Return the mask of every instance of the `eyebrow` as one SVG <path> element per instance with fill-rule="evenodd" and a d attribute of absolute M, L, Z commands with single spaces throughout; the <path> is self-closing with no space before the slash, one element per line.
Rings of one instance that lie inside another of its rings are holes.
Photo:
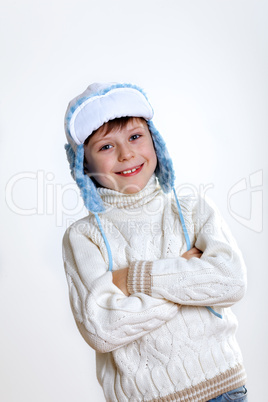
<path fill-rule="evenodd" d="M 142 129 L 145 130 L 145 127 L 142 125 L 139 125 L 135 126 L 128 131 L 133 131 L 138 129 Z"/>
<path fill-rule="evenodd" d="M 101 137 L 96 136 L 94 135 L 97 133 L 94 133 L 92 137 L 90 139 L 90 141 L 89 141 L 92 146 L 94 146 L 94 145 L 99 143 L 99 142 L 104 140 L 107 135 L 109 135 L 109 132 L 106 133 L 102 135 L 101 136 Z M 94 136 L 95 137 L 95 141 L 94 138 Z"/>

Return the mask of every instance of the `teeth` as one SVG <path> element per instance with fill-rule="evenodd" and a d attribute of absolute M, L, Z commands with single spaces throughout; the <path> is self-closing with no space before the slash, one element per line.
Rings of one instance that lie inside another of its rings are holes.
<path fill-rule="evenodd" d="M 126 174 L 133 172 L 134 172 L 139 168 L 132 168 L 134 169 L 124 171 L 121 173 Z"/>

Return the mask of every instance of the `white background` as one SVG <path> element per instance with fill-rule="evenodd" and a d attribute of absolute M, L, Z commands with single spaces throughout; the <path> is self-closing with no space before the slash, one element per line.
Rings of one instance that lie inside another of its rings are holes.
<path fill-rule="evenodd" d="M 208 195 L 215 201 L 232 230 L 244 255 L 248 269 L 248 291 L 246 297 L 234 308 L 240 323 L 238 335 L 248 375 L 248 385 L 251 401 L 266 402 L 268 325 L 267 320 L 268 285 L 267 250 L 267 209 L 263 209 L 260 196 L 263 196 L 263 206 L 267 205 L 267 139 L 268 3 L 264 0 L 134 0 L 75 0 L 17 1 L 11 0 L 3 4 L 0 15 L 1 45 L 1 84 L 0 107 L 1 153 L 0 163 L 2 195 L 7 185 L 7 201 L 1 196 L 0 345 L 0 399 L 4 402 L 76 402 L 103 401 L 102 391 L 95 377 L 95 355 L 81 337 L 75 325 L 69 305 L 67 286 L 61 256 L 61 240 L 66 227 L 84 214 L 73 186 L 64 152 L 63 118 L 69 100 L 85 89 L 88 84 L 97 81 L 123 81 L 136 83 L 145 89 L 155 110 L 155 124 L 165 139 L 175 164 L 178 186 L 192 190 L 206 186 Z M 236 182 L 248 187 L 239 193 L 235 192 L 228 205 L 228 194 Z M 257 187 L 250 188 L 249 176 L 257 171 Z"/>

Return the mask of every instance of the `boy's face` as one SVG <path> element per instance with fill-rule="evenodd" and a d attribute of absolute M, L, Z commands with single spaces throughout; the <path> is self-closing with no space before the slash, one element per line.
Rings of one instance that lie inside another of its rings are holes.
<path fill-rule="evenodd" d="M 106 133 L 102 125 L 90 138 L 88 143 L 84 146 L 86 165 L 91 176 L 103 187 L 109 188 L 127 194 L 136 193 L 145 187 L 156 168 L 157 160 L 150 132 L 146 123 L 143 119 L 137 118 L 131 118 L 123 128 L 116 128 Z"/>

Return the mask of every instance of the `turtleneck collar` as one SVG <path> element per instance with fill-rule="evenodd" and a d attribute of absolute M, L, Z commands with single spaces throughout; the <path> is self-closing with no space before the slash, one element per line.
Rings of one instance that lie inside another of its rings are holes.
<path fill-rule="evenodd" d="M 142 206 L 151 201 L 161 190 L 161 188 L 154 173 L 149 180 L 146 186 L 140 191 L 136 193 L 132 194 L 124 194 L 117 191 L 106 188 L 101 187 L 97 188 L 97 192 L 101 197 L 105 205 L 110 207 L 113 206 L 119 208 L 137 208 Z"/>

